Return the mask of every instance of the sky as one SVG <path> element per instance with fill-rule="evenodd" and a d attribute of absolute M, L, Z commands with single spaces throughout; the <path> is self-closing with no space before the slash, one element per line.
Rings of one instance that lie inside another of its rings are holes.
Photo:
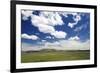
<path fill-rule="evenodd" d="M 65 11 L 48 11 L 32 10 L 21 10 L 21 38 L 22 50 L 24 51 L 35 50 L 39 50 L 47 48 L 49 49 L 64 50 L 86 50 L 90 49 L 90 13 L 75 12 Z"/>

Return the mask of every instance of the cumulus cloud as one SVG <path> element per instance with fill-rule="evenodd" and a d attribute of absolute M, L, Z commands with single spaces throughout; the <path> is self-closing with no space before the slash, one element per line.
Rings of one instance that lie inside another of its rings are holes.
<path fill-rule="evenodd" d="M 62 13 L 60 14 L 67 18 L 68 17 L 68 13 Z"/>
<path fill-rule="evenodd" d="M 75 22 L 74 23 L 70 23 L 69 21 L 68 25 L 71 29 L 72 28 L 76 25 L 77 25 L 77 23 L 81 20 L 81 16 L 78 14 L 73 14 L 73 19 Z"/>
<path fill-rule="evenodd" d="M 75 23 L 68 23 L 68 26 L 71 28 L 75 27 L 73 26 L 77 24 Z"/>
<path fill-rule="evenodd" d="M 37 24 L 43 24 L 51 26 L 62 25 L 63 25 L 63 21 L 62 18 L 59 13 L 55 12 L 44 12 L 44 11 L 40 13 L 39 16 L 35 15 L 30 16 L 32 17 L 32 23 L 34 23 L 34 25 Z"/>
<path fill-rule="evenodd" d="M 64 23 L 61 16 L 58 12 L 44 12 L 44 11 L 40 13 L 40 16 L 42 16 L 46 18 L 47 19 L 48 19 L 49 24 L 46 25 L 49 25 L 54 26 L 59 25 L 63 25 Z"/>
<path fill-rule="evenodd" d="M 42 16 L 32 15 L 31 17 L 31 21 L 33 24 L 33 25 L 38 27 L 40 24 L 46 25 L 49 24 L 48 19 Z"/>
<path fill-rule="evenodd" d="M 26 39 L 37 40 L 39 37 L 35 35 L 29 35 L 24 33 L 24 34 L 21 35 L 22 38 Z"/>
<path fill-rule="evenodd" d="M 29 10 L 31 11 L 23 10 L 21 12 L 23 16 L 22 19 L 24 20 L 28 20 L 28 17 L 32 15 L 33 11 Z"/>
<path fill-rule="evenodd" d="M 31 15 L 33 16 L 30 17 L 32 17 L 31 21 L 33 26 L 34 26 L 38 27 L 39 31 L 45 33 L 51 33 L 55 31 L 54 27 L 47 25 L 48 24 L 49 24 L 48 20 L 42 16 Z"/>
<path fill-rule="evenodd" d="M 76 22 L 72 23 L 69 22 L 68 25 L 70 28 L 73 28 L 78 22 L 79 21 L 81 20 L 81 16 L 77 13 L 63 12 L 64 13 L 60 12 L 49 12 L 41 11 L 39 15 L 35 15 L 31 13 L 33 13 L 33 11 L 25 10 L 27 11 L 23 10 L 22 9 L 23 20 L 27 20 L 29 16 L 30 18 L 31 16 L 31 21 L 33 26 L 38 27 L 38 30 L 41 32 L 46 33 L 50 33 L 48 34 L 52 35 L 57 38 L 65 38 L 67 34 L 68 33 L 66 33 L 63 31 L 59 31 L 55 30 L 54 26 L 61 25 L 65 24 L 64 23 L 61 16 L 62 15 L 65 17 L 69 17 L 66 15 L 71 14 L 73 15 L 73 20 Z M 77 28 L 76 30 L 78 30 Z"/>
<path fill-rule="evenodd" d="M 64 17 L 68 17 L 69 14 L 75 16 L 77 15 L 77 12 L 60 12 L 58 13 L 64 16 Z"/>
<path fill-rule="evenodd" d="M 54 32 L 55 32 L 55 31 L 54 27 L 42 24 L 38 27 L 38 28 L 40 32 L 46 33 L 50 33 L 50 34 Z"/>
<path fill-rule="evenodd" d="M 56 31 L 54 27 L 54 26 L 58 25 L 62 25 L 63 23 L 61 16 L 56 12 L 57 13 L 51 12 L 41 12 L 39 16 L 35 15 L 32 15 L 31 18 L 32 25 L 38 27 L 39 31 L 44 33 L 48 33 L 52 35 L 57 38 L 65 38 L 66 37 L 66 33 L 62 31 Z"/>
<path fill-rule="evenodd" d="M 65 38 L 67 35 L 68 34 L 62 31 L 56 31 L 50 34 L 54 36 L 57 38 Z"/>
<path fill-rule="evenodd" d="M 67 40 L 79 40 L 81 39 L 77 36 L 73 37 L 71 37 Z"/>
<path fill-rule="evenodd" d="M 74 21 L 77 22 L 81 20 L 81 16 L 78 14 L 74 16 L 73 17 Z"/>

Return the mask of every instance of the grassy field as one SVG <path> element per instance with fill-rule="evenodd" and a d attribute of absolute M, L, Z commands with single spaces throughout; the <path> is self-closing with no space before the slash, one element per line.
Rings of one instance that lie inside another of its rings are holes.
<path fill-rule="evenodd" d="M 23 63 L 36 62 L 41 62 L 54 61 L 63 61 L 76 60 L 85 60 L 90 59 L 90 51 L 89 50 L 83 51 L 78 51 L 80 50 L 76 51 L 46 51 L 32 52 L 22 52 L 21 58 L 21 62 Z"/>

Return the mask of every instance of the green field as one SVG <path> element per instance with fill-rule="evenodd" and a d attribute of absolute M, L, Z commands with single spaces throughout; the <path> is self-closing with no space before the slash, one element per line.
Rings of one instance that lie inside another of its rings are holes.
<path fill-rule="evenodd" d="M 22 63 L 35 62 L 42 62 L 55 61 L 63 61 L 76 60 L 85 60 L 90 59 L 90 51 L 88 50 L 82 51 L 78 50 L 76 51 L 45 51 L 31 52 L 22 52 L 21 57 L 21 61 Z"/>

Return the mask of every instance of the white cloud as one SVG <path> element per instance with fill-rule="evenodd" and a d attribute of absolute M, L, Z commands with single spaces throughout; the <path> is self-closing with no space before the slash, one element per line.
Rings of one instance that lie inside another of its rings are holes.
<path fill-rule="evenodd" d="M 49 25 L 54 26 L 59 25 L 63 25 L 64 23 L 62 19 L 62 18 L 58 12 L 44 12 L 44 11 L 40 13 L 40 16 L 45 17 L 47 19 L 48 19 L 49 24 L 46 25 Z"/>
<path fill-rule="evenodd" d="M 62 25 L 63 25 L 63 21 L 61 15 L 60 17 L 60 13 L 59 15 L 56 11 L 56 13 L 54 12 L 42 12 L 38 15 L 40 16 L 34 15 L 30 16 L 32 17 L 32 23 L 37 24 L 43 24 L 51 26 Z"/>
<path fill-rule="evenodd" d="M 24 20 L 28 20 L 28 17 L 32 15 L 33 11 L 29 11 L 25 10 L 27 11 L 23 10 L 21 12 L 23 16 L 22 19 Z"/>
<path fill-rule="evenodd" d="M 48 19 L 42 16 L 32 15 L 31 17 L 31 21 L 35 27 L 36 25 L 38 28 L 40 24 L 46 25 L 49 24 Z"/>
<path fill-rule="evenodd" d="M 40 16 L 34 15 L 31 16 L 31 20 L 32 24 L 33 25 L 37 27 L 38 27 L 39 31 L 44 33 L 48 33 L 52 35 L 57 38 L 65 38 L 67 34 L 65 32 L 61 31 L 56 31 L 54 27 L 56 25 L 62 25 L 63 23 L 62 19 L 61 21 L 61 17 L 58 13 L 50 12 L 42 12 L 41 11 Z"/>
<path fill-rule="evenodd" d="M 48 36 L 45 37 L 48 39 L 50 39 L 54 37 Z"/>
<path fill-rule="evenodd" d="M 78 22 L 79 21 L 81 20 L 81 16 L 78 14 L 74 16 L 73 17 L 74 21 Z"/>
<path fill-rule="evenodd" d="M 46 42 L 45 41 L 44 47 L 41 48 L 45 48 L 52 49 L 61 50 L 89 50 L 90 48 L 90 41 L 88 40 L 84 42 L 82 42 L 75 40 L 59 40 L 61 41 L 52 42 L 54 43 Z"/>
<path fill-rule="evenodd" d="M 58 13 L 64 16 L 64 17 L 68 17 L 69 14 L 75 16 L 77 15 L 77 12 L 60 12 Z"/>
<path fill-rule="evenodd" d="M 29 35 L 24 33 L 24 34 L 21 35 L 22 38 L 26 39 L 37 40 L 39 38 L 35 35 Z"/>
<path fill-rule="evenodd" d="M 75 23 L 68 23 L 68 26 L 71 28 L 75 27 L 73 26 L 77 24 Z"/>
<path fill-rule="evenodd" d="M 57 38 L 65 38 L 67 35 L 68 34 L 62 31 L 56 31 L 50 34 L 54 36 Z"/>
<path fill-rule="evenodd" d="M 81 39 L 77 36 L 73 37 L 71 37 L 67 40 L 79 40 Z"/>
<path fill-rule="evenodd" d="M 57 42 L 52 43 L 55 45 L 60 45 L 60 43 L 56 41 Z"/>
<path fill-rule="evenodd" d="M 68 25 L 71 29 L 72 28 L 76 25 L 77 25 L 77 23 L 81 20 L 81 16 L 79 14 L 75 14 L 73 15 L 73 19 L 75 22 L 74 23 L 70 23 L 69 21 Z"/>
<path fill-rule="evenodd" d="M 55 32 L 55 31 L 54 27 L 46 25 L 40 24 L 40 26 L 38 28 L 40 32 L 46 33 L 50 33 L 50 34 L 54 32 Z"/>
<path fill-rule="evenodd" d="M 56 12 L 43 12 L 45 11 L 41 12 L 40 12 L 39 16 L 32 14 L 33 11 L 27 11 L 23 10 L 22 12 L 23 16 L 23 20 L 27 20 L 29 16 L 30 18 L 31 16 L 31 21 L 33 26 L 38 27 L 39 31 L 45 33 L 50 33 L 48 34 L 52 35 L 57 38 L 65 38 L 67 34 L 68 33 L 66 33 L 63 31 L 56 31 L 54 27 L 54 26 L 59 25 L 63 25 L 64 23 L 62 19 L 61 15 L 63 15 L 63 13 L 61 14 L 62 13 Z M 72 24 L 72 26 L 70 22 L 69 26 L 71 27 L 75 26 Z M 78 19 L 73 18 L 77 21 L 79 18 L 78 16 Z M 65 13 L 64 15 L 67 16 Z"/>
<path fill-rule="evenodd" d="M 56 41 L 57 42 L 50 43 L 52 42 L 47 42 L 46 41 L 45 46 L 55 46 L 60 44 L 60 43 Z"/>
<path fill-rule="evenodd" d="M 84 42 L 82 42 L 75 40 L 61 40 L 60 43 L 63 49 L 68 50 L 89 50 L 90 48 L 90 41 L 88 40 Z"/>
<path fill-rule="evenodd" d="M 39 31 L 45 33 L 51 33 L 55 31 L 54 27 L 47 25 L 48 23 L 49 25 L 48 19 L 44 18 L 46 17 L 33 15 L 30 17 L 32 17 L 31 22 L 33 23 L 31 24 L 37 27 L 38 27 Z"/>
<path fill-rule="evenodd" d="M 28 43 L 24 43 L 22 42 L 21 50 L 24 51 L 38 51 L 42 49 L 41 46 L 33 45 Z"/>
<path fill-rule="evenodd" d="M 59 50 L 59 48 L 62 49 L 58 46 L 60 46 L 60 43 L 56 41 L 57 42 L 50 43 L 52 42 L 45 42 L 43 47 L 42 48 L 52 49 L 56 49 Z"/>
<path fill-rule="evenodd" d="M 68 13 L 62 13 L 60 14 L 67 18 L 68 17 Z"/>

